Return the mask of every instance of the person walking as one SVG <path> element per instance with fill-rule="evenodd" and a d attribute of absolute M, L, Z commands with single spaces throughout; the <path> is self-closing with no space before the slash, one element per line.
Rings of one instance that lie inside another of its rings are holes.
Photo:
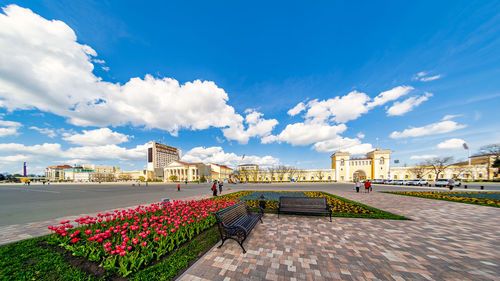
<path fill-rule="evenodd" d="M 178 184 L 177 187 L 178 191 L 180 191 L 180 184 Z"/>
<path fill-rule="evenodd" d="M 364 184 L 366 194 L 367 193 L 369 193 L 369 191 L 371 184 L 369 180 L 366 180 Z"/>
<path fill-rule="evenodd" d="M 355 187 L 356 192 L 359 193 L 360 188 L 361 184 L 359 180 L 356 180 Z"/>
<path fill-rule="evenodd" d="M 223 182 L 221 182 L 223 181 L 219 182 L 219 194 L 223 193 L 222 192 Z"/>
<path fill-rule="evenodd" d="M 214 182 L 212 188 L 211 188 L 213 192 L 213 195 L 214 197 L 217 196 L 217 187 L 216 182 Z"/>

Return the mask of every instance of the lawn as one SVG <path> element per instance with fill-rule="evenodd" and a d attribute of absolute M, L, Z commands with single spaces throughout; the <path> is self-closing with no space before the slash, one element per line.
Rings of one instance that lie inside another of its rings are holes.
<path fill-rule="evenodd" d="M 266 206 L 265 212 L 272 213 L 276 213 L 278 208 L 279 198 L 281 196 L 304 197 L 326 197 L 328 204 L 332 206 L 332 216 L 339 217 L 367 218 L 378 219 L 389 219 L 404 220 L 408 218 L 387 212 L 356 202 L 347 199 L 339 196 L 324 192 L 312 191 L 240 191 L 221 196 L 220 198 L 237 199 L 244 199 L 250 207 L 254 208 L 258 207 L 261 200 L 263 200 L 259 198 L 263 195 Z"/>
<path fill-rule="evenodd" d="M 471 204 L 481 205 L 495 207 L 500 207 L 500 192 L 399 192 L 393 191 L 395 192 L 384 192 L 387 193 L 401 195 L 418 197 L 432 199 L 442 200 L 456 202 Z"/>

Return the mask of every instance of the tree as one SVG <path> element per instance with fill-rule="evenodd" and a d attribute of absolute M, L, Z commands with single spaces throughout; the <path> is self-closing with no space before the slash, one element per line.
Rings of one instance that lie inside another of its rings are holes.
<path fill-rule="evenodd" d="M 491 144 L 483 146 L 480 149 L 480 153 L 483 154 L 487 154 L 494 155 L 496 158 L 497 160 L 500 156 L 500 143 L 496 143 L 498 144 Z"/>
<path fill-rule="evenodd" d="M 128 181 L 132 179 L 131 175 L 129 174 L 120 174 L 119 177 L 120 180 L 124 181 Z"/>
<path fill-rule="evenodd" d="M 433 159 L 425 162 L 424 162 L 426 167 L 427 166 L 431 168 L 431 169 L 435 174 L 435 180 L 437 180 L 438 179 L 440 174 L 444 172 L 452 163 L 453 159 L 452 157 L 437 157 Z"/>
<path fill-rule="evenodd" d="M 139 176 L 139 179 L 138 177 L 139 181 L 144 182 L 145 181 L 145 177 L 143 176 Z"/>
<path fill-rule="evenodd" d="M 315 175 L 315 178 L 316 176 L 319 180 L 320 181 L 323 179 L 324 175 L 324 171 L 320 170 L 317 170 L 314 175 Z"/>
<path fill-rule="evenodd" d="M 6 179 L 6 177 L 2 174 L 0 174 L 0 180 L 2 180 L 2 181 Z"/>
<path fill-rule="evenodd" d="M 278 177 L 278 179 L 279 181 L 283 181 L 286 174 L 288 174 L 291 169 L 292 168 L 284 165 L 278 165 L 280 166 L 276 166 L 275 171 L 276 169 L 276 173 Z"/>
<path fill-rule="evenodd" d="M 276 172 L 276 168 L 274 167 L 269 167 L 268 170 L 270 177 L 270 182 L 272 183 L 273 180 L 275 180 Z"/>
<path fill-rule="evenodd" d="M 169 177 L 170 181 L 176 182 L 178 178 L 177 175 L 172 175 Z"/>
<path fill-rule="evenodd" d="M 294 175 L 297 175 L 298 173 L 298 169 L 294 167 L 291 167 L 288 172 L 288 174 L 290 178 L 290 179 L 294 179 Z"/>
<path fill-rule="evenodd" d="M 203 183 L 206 181 L 205 175 L 203 174 L 202 174 L 199 181 Z"/>
<path fill-rule="evenodd" d="M 426 163 L 422 163 L 418 164 L 414 167 L 409 168 L 408 171 L 412 174 L 418 179 L 422 179 L 424 178 L 427 173 L 428 175 L 429 170 L 426 166 Z"/>

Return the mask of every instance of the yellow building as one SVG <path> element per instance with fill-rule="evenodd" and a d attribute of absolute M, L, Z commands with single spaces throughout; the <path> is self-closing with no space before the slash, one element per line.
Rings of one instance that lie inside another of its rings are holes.
<path fill-rule="evenodd" d="M 392 178 L 396 180 L 408 180 L 422 178 L 430 181 L 436 180 L 436 178 L 446 179 L 450 178 L 464 180 L 490 180 L 498 177 L 498 169 L 492 167 L 496 157 L 495 155 L 479 155 L 470 157 L 470 166 L 468 161 L 455 163 L 444 168 L 444 169 L 437 177 L 436 172 L 432 167 L 428 166 L 400 167 L 394 167 L 390 169 Z"/>
<path fill-rule="evenodd" d="M 65 180 L 64 179 L 64 170 L 72 168 L 72 166 L 68 165 L 58 165 L 54 166 L 50 166 L 45 169 L 45 176 L 46 180 L 53 181 Z"/>
<path fill-rule="evenodd" d="M 354 181 L 357 179 L 361 180 L 368 179 L 388 179 L 390 172 L 390 150 L 383 150 L 377 149 L 366 154 L 366 157 L 362 158 L 350 158 L 350 153 L 339 151 L 331 155 L 332 170 L 335 170 L 335 180 L 340 182 L 345 181 Z"/>
<path fill-rule="evenodd" d="M 334 181 L 335 179 L 335 171 L 332 169 L 317 169 L 305 170 L 282 167 L 285 169 L 275 168 L 261 169 L 258 165 L 252 164 L 244 164 L 238 166 L 238 177 L 241 182 L 297 182 Z"/>

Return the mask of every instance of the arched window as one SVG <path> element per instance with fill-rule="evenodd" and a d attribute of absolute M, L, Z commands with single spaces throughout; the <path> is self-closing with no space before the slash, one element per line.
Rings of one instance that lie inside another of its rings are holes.
<path fill-rule="evenodd" d="M 341 159 L 340 164 L 340 166 L 344 166 L 344 159 Z"/>
<path fill-rule="evenodd" d="M 383 165 L 384 163 L 384 157 L 381 157 L 380 160 L 380 164 Z"/>
<path fill-rule="evenodd" d="M 331 176 L 328 176 L 328 180 L 331 180 Z"/>

